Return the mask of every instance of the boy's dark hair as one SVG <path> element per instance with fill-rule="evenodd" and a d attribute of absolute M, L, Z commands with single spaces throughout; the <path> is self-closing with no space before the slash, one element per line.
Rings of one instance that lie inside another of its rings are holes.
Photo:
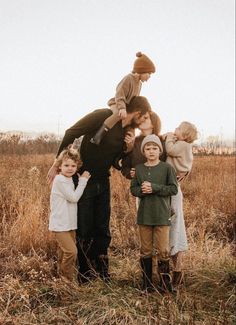
<path fill-rule="evenodd" d="M 131 100 L 129 104 L 126 107 L 127 113 L 131 113 L 135 112 L 140 111 L 141 115 L 143 115 L 148 112 L 151 111 L 151 106 L 146 97 L 140 96 L 134 96 Z"/>

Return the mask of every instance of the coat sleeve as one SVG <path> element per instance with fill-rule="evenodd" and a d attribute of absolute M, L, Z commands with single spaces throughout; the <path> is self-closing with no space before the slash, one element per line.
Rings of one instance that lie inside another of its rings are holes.
<path fill-rule="evenodd" d="M 131 154 L 127 154 L 122 160 L 122 167 L 121 171 L 122 175 L 126 177 L 127 179 L 131 179 L 131 177 L 130 172 L 132 167 Z"/>
<path fill-rule="evenodd" d="M 166 185 L 151 183 L 153 192 L 155 195 L 155 193 L 159 195 L 160 196 L 169 196 L 176 195 L 178 192 L 178 188 L 175 170 L 170 165 L 167 171 L 167 183 Z"/>
<path fill-rule="evenodd" d="M 68 145 L 72 144 L 75 139 L 80 137 L 81 136 L 86 134 L 97 130 L 102 124 L 107 117 L 112 114 L 111 110 L 109 115 L 109 110 L 102 111 L 102 109 L 98 109 L 87 115 L 81 119 L 71 127 L 67 129 L 60 145 L 58 150 L 57 157 L 66 147 L 67 149 Z"/>
<path fill-rule="evenodd" d="M 166 137 L 165 146 L 167 154 L 168 155 L 172 157 L 181 157 L 183 153 L 184 148 L 183 143 L 183 141 L 176 141 L 174 137 L 170 135 Z"/>
<path fill-rule="evenodd" d="M 126 100 L 128 92 L 130 88 L 130 84 L 131 82 L 129 76 L 128 76 L 124 78 L 123 78 L 119 84 L 118 85 L 116 89 L 115 100 L 117 109 L 119 110 L 122 109 L 126 109 L 127 100 Z"/>
<path fill-rule="evenodd" d="M 136 197 L 143 197 L 147 194 L 143 194 L 141 189 L 141 185 L 138 181 L 136 175 L 131 181 L 130 190 L 132 195 Z"/>
<path fill-rule="evenodd" d="M 87 184 L 87 179 L 83 177 L 81 177 L 80 176 L 79 181 L 77 188 L 74 190 L 72 189 L 68 183 L 61 181 L 62 180 L 57 181 L 57 188 L 58 190 L 67 201 L 74 203 L 78 202 L 82 195 Z"/>

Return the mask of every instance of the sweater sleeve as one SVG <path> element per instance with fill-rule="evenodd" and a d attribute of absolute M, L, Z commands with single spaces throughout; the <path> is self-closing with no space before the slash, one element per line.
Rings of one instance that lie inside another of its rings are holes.
<path fill-rule="evenodd" d="M 183 142 L 184 141 L 176 141 L 174 137 L 170 135 L 166 137 L 165 146 L 167 154 L 172 157 L 180 157 L 182 154 L 184 149 Z"/>
<path fill-rule="evenodd" d="M 58 150 L 57 157 L 68 145 L 72 144 L 75 139 L 75 138 L 79 138 L 80 136 L 84 135 L 93 131 L 96 131 L 108 116 L 112 114 L 113 113 L 109 110 L 105 109 L 106 110 L 99 109 L 92 112 L 81 119 L 71 127 L 67 129 L 60 145 Z"/>
<path fill-rule="evenodd" d="M 87 184 L 88 179 L 84 177 L 80 177 L 79 180 L 79 182 L 77 188 L 74 190 L 71 188 L 69 183 L 64 182 L 60 180 L 57 181 L 57 188 L 58 190 L 63 196 L 67 201 L 74 203 L 78 202 L 82 195 Z"/>
<path fill-rule="evenodd" d="M 130 191 L 131 189 L 131 194 L 136 197 L 143 197 L 147 194 L 143 194 L 141 188 L 141 186 L 138 181 L 136 177 L 136 176 L 131 180 Z"/>
<path fill-rule="evenodd" d="M 174 168 L 171 166 L 169 166 L 167 173 L 167 184 L 165 185 L 153 183 L 151 183 L 152 189 L 154 194 L 158 194 L 160 196 L 169 196 L 176 195 L 178 192 L 178 188 L 176 174 Z"/>

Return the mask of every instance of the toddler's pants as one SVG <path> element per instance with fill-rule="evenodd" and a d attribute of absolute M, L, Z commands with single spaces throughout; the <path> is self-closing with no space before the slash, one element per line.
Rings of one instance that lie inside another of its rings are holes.
<path fill-rule="evenodd" d="M 76 236 L 76 231 L 74 230 L 69 230 L 71 231 L 54 232 L 58 246 L 58 268 L 59 274 L 65 277 L 70 280 L 76 279 L 77 273 L 76 263 L 77 257 Z"/>

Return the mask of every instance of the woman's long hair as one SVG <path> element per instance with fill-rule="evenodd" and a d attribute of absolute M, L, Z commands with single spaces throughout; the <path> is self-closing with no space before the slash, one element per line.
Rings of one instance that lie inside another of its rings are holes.
<path fill-rule="evenodd" d="M 161 122 L 160 118 L 155 112 L 151 111 L 149 112 L 150 116 L 151 122 L 153 126 L 153 134 L 158 135 L 156 136 L 160 136 L 161 128 Z"/>

